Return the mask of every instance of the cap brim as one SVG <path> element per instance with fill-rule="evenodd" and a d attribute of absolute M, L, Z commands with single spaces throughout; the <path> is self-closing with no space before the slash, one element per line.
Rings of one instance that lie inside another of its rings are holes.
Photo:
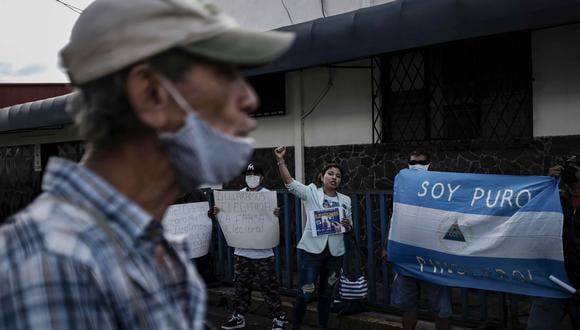
<path fill-rule="evenodd" d="M 241 66 L 258 66 L 266 64 L 272 61 L 284 53 L 291 45 L 295 37 L 294 33 L 274 31 L 258 31 L 236 28 L 224 32 L 214 37 L 200 41 L 184 46 L 183 49 L 193 54 L 217 61 L 235 64 Z"/>

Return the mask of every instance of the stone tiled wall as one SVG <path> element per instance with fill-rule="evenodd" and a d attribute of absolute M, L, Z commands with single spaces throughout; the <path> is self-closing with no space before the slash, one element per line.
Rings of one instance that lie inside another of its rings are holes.
<path fill-rule="evenodd" d="M 36 172 L 33 170 L 34 158 L 34 145 L 26 145 L 22 146 L 4 147 L 0 148 L 0 223 L 4 222 L 5 218 L 19 210 L 32 201 L 41 192 L 41 186 L 42 172 Z M 84 151 L 84 144 L 77 142 L 71 142 L 69 143 L 47 144 L 41 146 L 41 160 L 43 171 L 50 156 L 58 156 L 78 161 Z"/>
<path fill-rule="evenodd" d="M 327 163 L 338 163 L 344 170 L 342 191 L 349 192 L 368 190 L 378 191 L 391 189 L 396 173 L 406 166 L 409 152 L 418 148 L 426 150 L 432 155 L 432 170 L 480 173 L 525 175 L 543 175 L 552 164 L 560 163 L 565 156 L 571 154 L 580 155 L 580 135 L 540 138 L 520 141 L 485 143 L 475 141 L 467 142 L 454 142 L 446 141 L 423 143 L 405 143 L 373 145 L 354 145 L 311 147 L 305 148 L 305 176 L 308 182 L 313 182 L 320 169 Z M 33 146 L 19 146 L 0 148 L 0 222 L 17 210 L 29 203 L 40 191 L 41 176 L 39 172 L 32 172 L 33 156 Z M 252 160 L 261 164 L 265 172 L 264 186 L 270 189 L 282 189 L 283 185 L 278 175 L 272 148 L 256 149 Z M 55 155 L 79 161 L 85 146 L 80 142 L 42 145 L 43 166 L 48 156 Z M 294 175 L 294 148 L 288 147 L 286 159 L 290 172 Z M 223 187 L 237 189 L 244 186 L 243 177 L 239 177 Z"/>
<path fill-rule="evenodd" d="M 313 182 L 322 167 L 328 163 L 337 163 L 344 169 L 342 190 L 351 192 L 366 190 L 388 190 L 392 188 L 394 178 L 399 170 L 406 167 L 409 153 L 416 148 L 426 150 L 431 156 L 433 170 L 476 173 L 521 175 L 544 175 L 550 166 L 561 162 L 566 155 L 573 154 L 580 155 L 580 135 L 544 138 L 505 142 L 486 142 L 470 141 L 464 142 L 445 141 L 422 143 L 405 143 L 373 145 L 354 145 L 311 147 L 305 148 L 305 176 L 308 182 Z M 256 150 L 254 157 L 266 166 L 266 186 L 283 188 L 278 178 L 273 154 L 271 148 Z M 293 151 L 287 157 L 287 164 L 293 165 Z M 238 185 L 242 183 L 240 178 L 236 183 Z"/>
<path fill-rule="evenodd" d="M 40 190 L 41 180 L 41 173 L 33 171 L 34 146 L 24 146 L 5 148 L 0 148 L 0 222 L 8 215 L 13 213 L 34 198 Z"/>

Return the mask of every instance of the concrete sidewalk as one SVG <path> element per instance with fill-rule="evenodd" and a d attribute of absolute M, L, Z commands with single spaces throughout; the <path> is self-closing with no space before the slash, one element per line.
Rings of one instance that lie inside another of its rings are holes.
<path fill-rule="evenodd" d="M 402 329 L 401 316 L 374 312 L 366 312 L 354 315 L 339 317 L 335 314 L 331 314 L 329 325 L 331 329 L 345 330 L 354 329 L 374 330 L 395 329 Z M 208 317 L 217 326 L 224 322 L 231 312 L 231 299 L 233 295 L 233 288 L 227 287 L 218 287 L 208 289 L 209 308 Z M 271 326 L 271 319 L 267 307 L 264 302 L 263 296 L 259 293 L 253 293 L 252 300 L 251 312 L 248 318 L 249 327 L 246 329 L 269 329 Z M 307 327 L 303 327 L 303 329 L 315 329 L 317 319 L 316 302 L 309 305 L 306 317 L 304 322 Z M 282 300 L 283 308 L 291 318 L 294 298 L 282 296 Z M 436 329 L 433 322 L 419 321 L 416 329 L 427 330 Z M 460 330 L 475 329 L 464 327 L 452 326 L 452 330 Z M 291 329 L 288 325 L 286 329 Z"/>
<path fill-rule="evenodd" d="M 231 314 L 231 310 L 224 306 L 217 306 L 209 305 L 207 313 L 207 319 L 215 328 L 213 329 L 220 329 L 220 326 L 226 322 L 230 318 Z M 268 316 L 258 315 L 253 313 L 246 315 L 246 330 L 258 330 L 271 329 L 272 325 L 272 318 Z M 316 328 L 312 327 L 303 327 L 302 330 L 316 330 Z M 286 329 L 292 328 L 288 325 Z"/>

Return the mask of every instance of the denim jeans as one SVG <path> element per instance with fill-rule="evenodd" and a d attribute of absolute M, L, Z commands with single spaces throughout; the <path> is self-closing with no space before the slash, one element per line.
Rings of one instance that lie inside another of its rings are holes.
<path fill-rule="evenodd" d="M 324 329 L 328 328 L 328 322 L 334 287 L 338 283 L 341 257 L 331 256 L 328 246 L 319 254 L 313 254 L 299 249 L 298 252 L 301 259 L 299 274 L 299 286 L 294 310 L 293 325 L 293 329 L 300 329 L 306 311 L 307 305 L 312 299 L 317 286 L 318 286 L 318 320 L 320 329 Z"/>
<path fill-rule="evenodd" d="M 451 299 L 451 291 L 450 287 L 436 285 L 396 273 L 391 289 L 391 304 L 395 307 L 405 312 L 416 312 L 419 306 L 421 294 L 425 295 L 423 298 L 428 301 L 429 311 L 435 314 L 440 318 L 445 319 L 450 317 L 453 313 Z"/>

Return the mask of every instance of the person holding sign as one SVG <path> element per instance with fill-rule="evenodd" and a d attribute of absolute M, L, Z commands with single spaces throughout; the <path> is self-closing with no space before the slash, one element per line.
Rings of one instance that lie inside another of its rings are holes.
<path fill-rule="evenodd" d="M 279 290 L 279 283 L 276 275 L 275 266 L 275 257 L 272 249 L 252 249 L 236 247 L 234 253 L 234 292 L 233 305 L 234 311 L 230 319 L 220 328 L 226 330 L 246 328 L 245 315 L 248 312 L 251 301 L 251 294 L 252 284 L 256 282 L 260 283 L 262 291 L 265 293 L 265 300 L 270 310 L 273 319 L 272 330 L 282 330 L 286 322 L 286 314 L 282 311 Z M 250 163 L 245 172 L 245 179 L 246 187 L 240 191 L 253 192 L 262 192 L 270 190 L 263 187 L 263 171 L 256 163 Z M 220 210 L 216 205 L 210 211 L 212 216 L 217 216 Z M 276 207 L 273 211 L 276 217 L 280 217 L 280 209 Z"/>
<path fill-rule="evenodd" d="M 575 155 L 567 158 L 563 165 L 555 165 L 549 169 L 548 176 L 561 177 L 562 181 L 560 188 L 560 198 L 564 220 L 562 235 L 562 244 L 564 255 L 564 261 L 568 278 L 573 287 L 567 288 L 574 295 L 569 299 L 560 299 L 539 297 L 534 298 L 530 312 L 527 330 L 559 328 L 561 322 L 568 313 L 574 329 L 580 329 L 580 293 L 578 289 L 580 285 L 580 191 L 580 162 Z"/>
<path fill-rule="evenodd" d="M 339 278 L 341 256 L 346 252 L 342 233 L 352 231 L 351 218 L 351 198 L 336 191 L 341 184 L 342 170 L 337 164 L 330 164 L 324 167 L 318 178 L 322 187 L 318 187 L 313 183 L 307 186 L 293 179 L 285 163 L 284 157 L 286 152 L 286 147 L 279 147 L 274 150 L 280 175 L 288 190 L 297 197 L 301 199 L 308 216 L 308 221 L 304 227 L 303 234 L 297 247 L 301 262 L 299 266 L 299 288 L 293 314 L 293 329 L 300 329 L 306 310 L 307 305 L 318 285 L 318 329 L 327 329 L 333 290 Z M 322 224 L 329 224 L 328 228 Z M 336 226 L 337 222 L 341 226 Z"/>
<path fill-rule="evenodd" d="M 395 277 L 393 281 L 392 288 L 391 301 L 394 306 L 403 311 L 403 329 L 415 329 L 417 322 L 417 310 L 419 303 L 419 294 L 421 291 L 425 292 L 431 311 L 437 314 L 435 320 L 437 330 L 449 329 L 449 322 L 448 318 L 452 315 L 451 294 L 450 288 L 429 283 L 397 273 L 395 273 Z M 419 150 L 411 151 L 408 165 L 409 169 L 427 171 L 431 164 L 429 156 L 425 151 Z M 386 241 L 383 246 L 388 246 Z M 383 254 L 386 258 L 386 250 Z"/>

